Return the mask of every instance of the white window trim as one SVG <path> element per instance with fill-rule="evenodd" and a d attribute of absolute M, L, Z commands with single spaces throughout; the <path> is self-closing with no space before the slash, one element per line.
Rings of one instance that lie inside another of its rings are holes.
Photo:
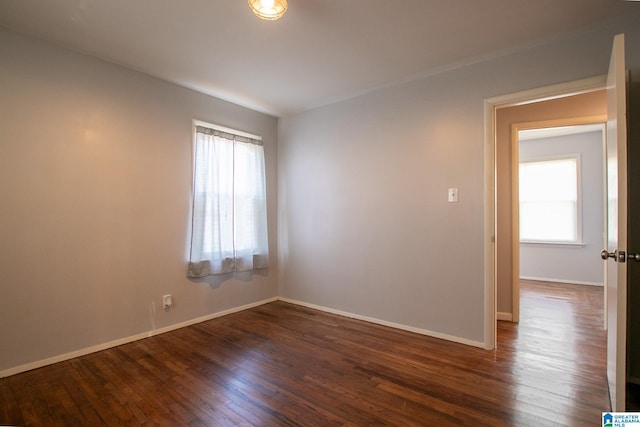
<path fill-rule="evenodd" d="M 582 175 L 581 170 L 582 168 L 581 153 L 568 153 L 566 154 L 528 157 L 519 159 L 519 165 L 523 163 L 529 163 L 572 159 L 576 159 L 576 177 L 577 181 L 576 208 L 576 241 L 558 241 L 530 240 L 520 239 L 521 244 L 536 246 L 563 246 L 568 247 L 572 246 L 579 247 L 587 246 L 583 239 L 583 224 L 582 201 Z"/>
<path fill-rule="evenodd" d="M 525 246 L 538 246 L 567 247 L 572 248 L 570 247 L 580 248 L 585 247 L 587 243 L 581 242 L 564 242 L 544 241 L 522 240 L 519 243 Z"/>

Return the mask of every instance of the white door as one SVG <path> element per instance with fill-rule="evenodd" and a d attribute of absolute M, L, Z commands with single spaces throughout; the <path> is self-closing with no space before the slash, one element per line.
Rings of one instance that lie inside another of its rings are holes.
<path fill-rule="evenodd" d="M 607 374 L 613 411 L 625 411 L 626 361 L 626 334 L 627 282 L 626 257 L 627 245 L 627 189 L 626 96 L 626 78 L 624 52 L 624 34 L 615 36 L 607 82 L 607 158 L 608 248 L 603 253 L 603 258 L 610 258 L 607 262 L 606 302 L 607 324 Z"/>

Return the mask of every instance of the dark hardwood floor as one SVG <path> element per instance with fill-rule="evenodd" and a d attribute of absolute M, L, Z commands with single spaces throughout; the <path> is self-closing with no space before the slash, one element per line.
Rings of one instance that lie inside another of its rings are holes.
<path fill-rule="evenodd" d="M 520 325 L 500 321 L 497 351 L 489 351 L 405 332 L 279 302 L 266 305 L 182 329 L 0 380 L 0 424 L 39 426 L 127 426 L 150 425 L 175 426 L 278 425 L 326 426 L 331 425 L 545 426 L 550 425 L 600 426 L 601 412 L 609 409 L 605 370 L 606 347 L 602 321 L 602 289 L 585 286 L 523 282 Z"/>

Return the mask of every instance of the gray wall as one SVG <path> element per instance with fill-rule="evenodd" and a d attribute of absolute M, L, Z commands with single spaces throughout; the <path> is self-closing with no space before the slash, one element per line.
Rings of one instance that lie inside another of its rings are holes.
<path fill-rule="evenodd" d="M 528 50 L 454 70 L 283 119 L 279 124 L 278 168 L 279 172 L 280 293 L 285 297 L 474 342 L 484 342 L 484 204 L 483 189 L 484 99 L 539 87 L 606 74 L 614 34 L 626 32 L 630 67 L 640 67 L 640 12 L 619 21 Z M 447 204 L 447 187 L 459 187 L 460 203 Z"/>
<path fill-rule="evenodd" d="M 267 116 L 132 71 L 0 30 L 0 246 L 0 371 L 147 332 L 272 297 L 277 294 L 276 163 L 277 119 Z M 264 137 L 266 151 L 271 268 L 268 273 L 238 278 L 226 277 L 215 280 L 190 281 L 186 277 L 186 267 L 191 181 L 191 147 L 192 119 L 199 119 L 257 134 Z M 175 307 L 169 312 L 161 310 L 161 295 L 172 293 Z"/>
<path fill-rule="evenodd" d="M 554 245 L 525 243 L 520 245 L 520 276 L 524 278 L 595 285 L 603 285 L 604 277 L 604 264 L 600 261 L 599 254 L 604 246 L 604 192 L 603 135 L 601 131 L 532 140 L 520 141 L 520 161 L 533 160 L 550 156 L 579 153 L 581 162 L 580 185 L 582 204 L 582 238 L 583 246 Z"/>

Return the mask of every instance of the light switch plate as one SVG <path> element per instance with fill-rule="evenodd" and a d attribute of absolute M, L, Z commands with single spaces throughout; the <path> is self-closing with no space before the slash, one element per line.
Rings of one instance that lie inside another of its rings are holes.
<path fill-rule="evenodd" d="M 448 191 L 448 202 L 453 203 L 458 202 L 458 188 L 449 188 Z"/>

